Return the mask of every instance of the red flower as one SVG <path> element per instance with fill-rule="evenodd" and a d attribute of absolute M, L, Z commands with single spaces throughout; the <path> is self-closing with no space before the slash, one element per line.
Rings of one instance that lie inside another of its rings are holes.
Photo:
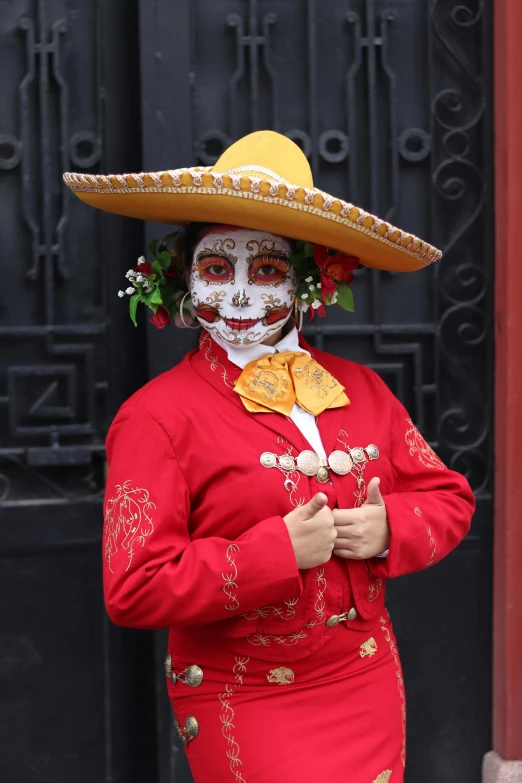
<path fill-rule="evenodd" d="M 135 267 L 134 266 L 134 271 L 140 273 L 144 275 L 151 275 L 153 274 L 152 265 L 148 263 L 142 263 Z"/>
<path fill-rule="evenodd" d="M 319 304 L 321 305 L 317 308 L 315 310 L 311 305 L 308 311 L 309 315 L 309 321 L 310 323 L 313 319 L 316 312 L 320 317 L 324 317 L 326 316 L 326 312 L 325 308 L 323 304 Z"/>
<path fill-rule="evenodd" d="M 327 294 L 332 294 L 337 290 L 337 285 L 333 277 L 328 276 L 323 272 L 321 270 L 321 290 L 323 302 L 325 302 Z"/>
<path fill-rule="evenodd" d="M 337 287 L 336 282 L 346 282 L 349 286 L 354 278 L 353 271 L 359 265 L 359 257 L 343 255 L 340 251 L 333 255 L 328 255 L 328 248 L 316 244 L 314 247 L 314 259 L 321 272 L 321 288 L 323 301 L 325 304 L 327 295 L 335 292 Z"/>
<path fill-rule="evenodd" d="M 161 306 L 160 306 L 157 311 L 148 321 L 159 329 L 161 329 L 170 324 L 171 320 L 167 310 Z"/>

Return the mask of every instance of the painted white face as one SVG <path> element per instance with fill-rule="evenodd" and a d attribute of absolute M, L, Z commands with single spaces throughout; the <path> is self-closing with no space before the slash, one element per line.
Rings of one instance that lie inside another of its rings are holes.
<path fill-rule="evenodd" d="M 190 292 L 197 319 L 206 330 L 226 343 L 242 348 L 263 342 L 282 327 L 291 316 L 296 294 L 297 280 L 290 261 L 291 245 L 289 240 L 265 231 L 217 225 L 209 230 L 195 246 L 190 277 Z"/>

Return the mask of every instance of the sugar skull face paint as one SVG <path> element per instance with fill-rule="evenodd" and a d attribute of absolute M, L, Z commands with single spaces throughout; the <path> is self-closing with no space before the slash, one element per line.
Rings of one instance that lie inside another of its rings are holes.
<path fill-rule="evenodd" d="M 281 328 L 291 316 L 296 294 L 297 280 L 290 261 L 291 245 L 289 240 L 267 232 L 217 225 L 208 231 L 195 245 L 190 278 L 190 292 L 196 315 L 203 327 L 226 343 L 239 347 L 244 347 L 263 342 Z"/>

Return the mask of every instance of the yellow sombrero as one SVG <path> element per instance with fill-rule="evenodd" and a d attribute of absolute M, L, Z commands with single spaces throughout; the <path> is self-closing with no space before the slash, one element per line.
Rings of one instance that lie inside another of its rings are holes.
<path fill-rule="evenodd" d="M 315 188 L 309 163 L 300 148 L 288 138 L 272 131 L 259 131 L 244 137 L 229 147 L 213 167 L 196 167 L 157 172 L 111 175 L 64 174 L 64 182 L 84 202 L 102 210 L 140 219 L 182 225 L 195 221 L 230 224 L 269 232 L 326 246 L 360 258 L 361 263 L 369 267 L 395 271 L 415 271 L 441 258 L 441 251 L 411 234 L 383 221 L 362 209 Z"/>

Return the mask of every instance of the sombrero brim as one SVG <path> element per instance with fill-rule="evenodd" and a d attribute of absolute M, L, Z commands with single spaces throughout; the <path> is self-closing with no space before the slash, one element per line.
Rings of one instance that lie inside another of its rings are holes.
<path fill-rule="evenodd" d="M 64 182 L 83 202 L 102 210 L 130 217 L 176 225 L 184 225 L 193 221 L 223 223 L 270 232 L 323 245 L 358 257 L 365 266 L 384 270 L 405 272 L 418 270 L 438 260 L 442 254 L 437 248 L 351 204 L 335 198 L 315 188 L 310 189 L 258 177 L 214 172 L 211 168 L 190 168 L 161 172 L 115 175 L 89 175 L 73 173 L 64 174 Z"/>

